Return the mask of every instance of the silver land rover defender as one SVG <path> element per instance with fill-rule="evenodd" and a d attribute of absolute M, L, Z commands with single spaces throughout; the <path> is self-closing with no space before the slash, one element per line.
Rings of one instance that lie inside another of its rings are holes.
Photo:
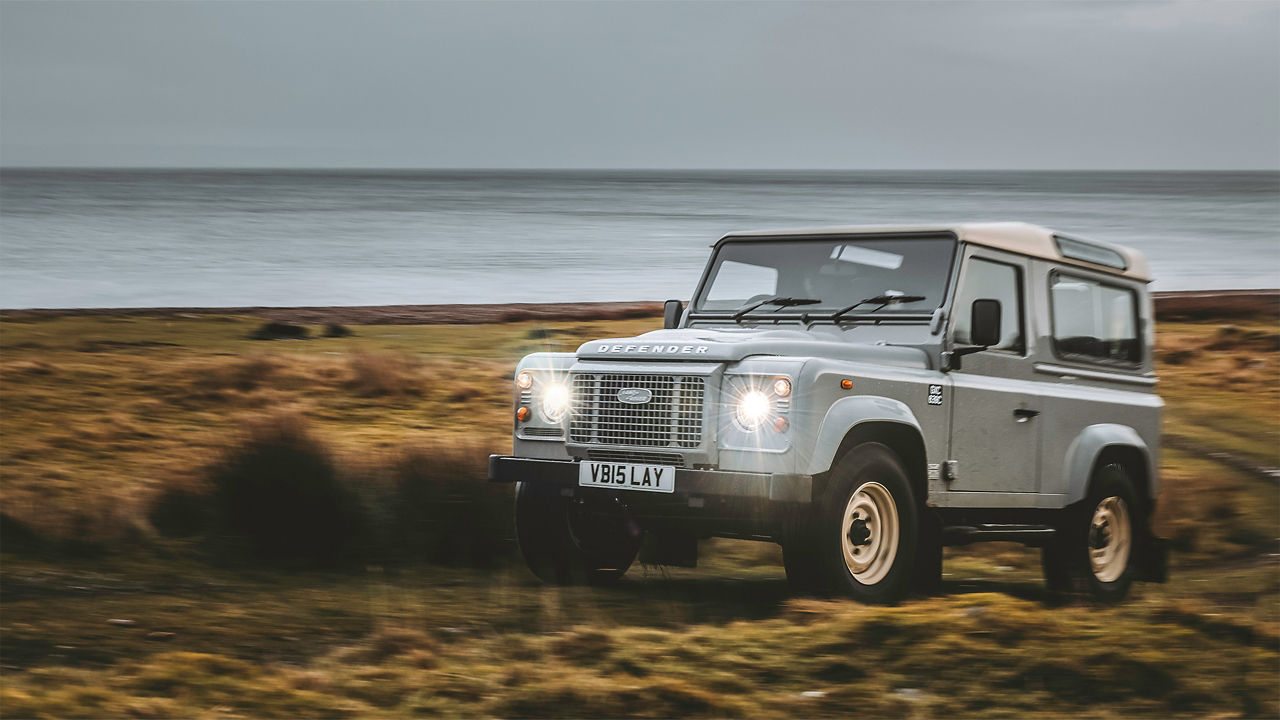
<path fill-rule="evenodd" d="M 534 353 L 520 361 L 515 380 L 514 453 L 490 458 L 490 480 L 516 483 L 516 537 L 526 563 L 544 582 L 606 582 L 619 578 L 634 561 L 695 566 L 698 539 L 717 535 L 781 543 L 787 579 L 800 591 L 841 593 L 866 602 L 893 602 L 912 590 L 928 592 L 940 582 L 943 546 L 998 539 L 1040 546 L 1048 588 L 1113 601 L 1123 598 L 1134 580 L 1164 581 L 1166 552 L 1148 528 L 1158 490 L 1161 399 L 1155 393 L 1152 309 L 1145 258 L 1131 249 L 1077 239 L 1026 223 L 915 227 L 858 227 L 728 234 L 717 242 L 691 302 L 667 301 L 663 331 L 585 343 L 574 353 Z"/>

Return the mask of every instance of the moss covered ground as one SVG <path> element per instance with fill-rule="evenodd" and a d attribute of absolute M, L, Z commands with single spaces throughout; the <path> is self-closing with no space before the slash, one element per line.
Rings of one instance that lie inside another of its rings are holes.
<path fill-rule="evenodd" d="M 304 340 L 252 340 L 263 321 L 249 316 L 48 318 L 0 321 L 0 713 L 7 717 L 193 717 L 474 715 L 519 717 L 826 716 L 1280 716 L 1280 565 L 1276 562 L 1280 493 L 1266 469 L 1280 467 L 1280 344 L 1273 318 L 1160 325 L 1161 391 L 1168 404 L 1158 529 L 1175 543 L 1171 583 L 1139 586 L 1126 605 L 1054 605 L 1044 593 L 1035 551 L 1000 544 L 948 551 L 942 594 L 887 609 L 790 597 L 773 545 L 710 540 L 697 570 L 635 567 L 618 587 L 606 589 L 540 587 L 520 566 L 503 562 L 485 570 L 366 560 L 326 571 L 266 566 L 208 554 L 194 538 L 162 536 L 152 522 L 157 499 L 178 490 L 207 494 L 209 469 L 251 424 L 282 413 L 301 419 L 344 469 L 391 463 L 417 448 L 464 447 L 474 455 L 507 446 L 511 368 L 521 354 L 540 349 L 570 349 L 590 337 L 629 335 L 656 326 L 657 319 L 459 326 L 352 326 L 348 337 L 325 337 L 320 325 Z"/>

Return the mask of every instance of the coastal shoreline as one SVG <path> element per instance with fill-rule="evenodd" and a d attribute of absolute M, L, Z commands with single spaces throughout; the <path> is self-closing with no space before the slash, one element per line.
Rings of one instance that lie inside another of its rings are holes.
<path fill-rule="evenodd" d="M 128 317 L 252 316 L 275 321 L 304 324 L 336 323 L 362 325 L 490 324 L 536 320 L 549 321 L 611 320 L 658 316 L 662 311 L 662 303 L 654 301 L 614 302 L 399 305 L 367 306 L 251 307 L 90 308 L 50 309 L 1 309 L 0 319 L 13 320 L 42 318 L 99 316 Z M 1152 293 L 1158 320 L 1188 320 L 1262 316 L 1280 317 L 1280 289 L 1252 289 L 1248 290 L 1174 291 Z"/>

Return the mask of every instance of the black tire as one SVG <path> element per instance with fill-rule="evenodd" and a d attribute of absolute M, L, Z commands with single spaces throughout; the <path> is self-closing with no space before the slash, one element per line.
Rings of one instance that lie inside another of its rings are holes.
<path fill-rule="evenodd" d="M 1041 551 L 1047 589 L 1054 595 L 1086 596 L 1101 602 L 1112 603 L 1120 602 L 1127 596 L 1135 576 L 1138 555 L 1146 527 L 1145 504 L 1141 502 L 1124 467 L 1113 463 L 1102 466 L 1095 471 L 1086 500 L 1065 510 L 1054 537 Z M 1101 568 L 1095 568 L 1090 551 L 1118 535 L 1119 530 L 1110 523 L 1127 522 L 1128 548 L 1124 556 Z M 1105 502 L 1112 511 L 1106 514 L 1102 526 L 1094 527 L 1095 514 Z M 1115 510 L 1117 500 L 1123 512 L 1123 520 Z"/>
<path fill-rule="evenodd" d="M 919 509 L 901 461 L 891 449 L 880 443 L 869 442 L 857 446 L 840 458 L 832 470 L 814 525 L 814 550 L 825 587 L 832 592 L 870 604 L 892 604 L 903 598 L 912 586 L 919 538 Z M 845 557 L 845 514 L 856 493 L 862 501 L 873 495 L 882 502 L 878 515 L 863 509 L 850 513 L 851 562 L 855 552 L 867 551 L 871 567 L 855 575 Z M 896 532 L 890 532 L 890 505 L 896 519 Z"/>
<path fill-rule="evenodd" d="M 517 544 L 528 567 L 543 582 L 555 585 L 604 585 L 614 583 L 623 576 L 638 554 L 642 532 L 627 516 L 621 505 L 589 506 L 561 496 L 556 488 L 542 489 L 517 482 L 515 522 Z"/>

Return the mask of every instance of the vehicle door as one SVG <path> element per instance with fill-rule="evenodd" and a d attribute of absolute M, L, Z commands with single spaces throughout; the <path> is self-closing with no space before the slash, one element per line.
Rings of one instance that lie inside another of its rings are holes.
<path fill-rule="evenodd" d="M 977 246 L 965 246 L 957 292 L 950 318 L 949 338 L 952 348 L 970 345 L 970 313 L 975 299 L 997 299 L 1002 307 L 1000 343 L 987 350 L 962 357 L 961 368 L 952 372 L 952 415 L 947 490 L 953 492 L 1035 493 L 1038 489 L 1038 472 L 1042 422 L 1038 420 L 1042 405 L 1028 355 L 1030 314 L 1028 293 L 1029 259 Z"/>

